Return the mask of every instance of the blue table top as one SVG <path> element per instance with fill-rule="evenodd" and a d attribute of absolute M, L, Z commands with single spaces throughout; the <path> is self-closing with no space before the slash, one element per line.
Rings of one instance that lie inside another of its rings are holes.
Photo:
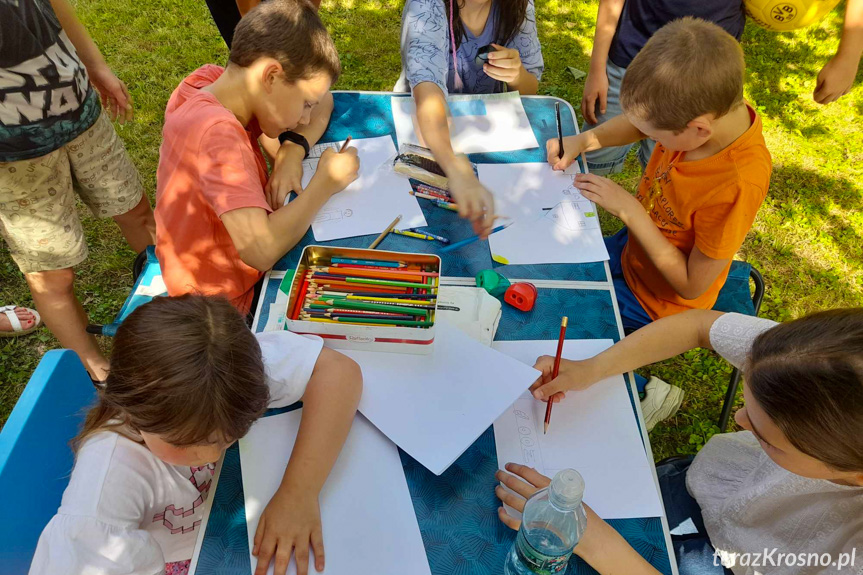
<path fill-rule="evenodd" d="M 494 474 L 498 467 L 493 433 L 491 427 L 444 473 L 437 477 L 400 449 L 400 454 L 432 573 L 436 575 L 482 575 L 499 573 L 515 535 L 497 519 Z M 497 268 L 504 276 L 533 280 L 539 288 L 536 306 L 526 313 L 504 305 L 497 340 L 556 339 L 562 314 L 571 317 L 566 339 L 620 339 L 621 329 L 607 267 L 604 263 L 555 265 L 505 266 Z M 195 575 L 250 574 L 251 568 L 246 527 L 239 447 L 235 444 L 226 453 L 213 499 Z M 349 134 L 356 138 L 394 134 L 388 94 L 375 93 L 335 92 L 335 108 L 324 141 L 339 141 Z M 641 555 L 663 574 L 672 575 L 667 536 L 660 517 L 609 520 Z M 486 242 L 477 242 L 455 254 L 447 254 L 444 259 L 444 276 L 471 277 L 481 270 L 493 267 Z M 555 136 L 554 97 L 523 98 L 524 106 L 540 144 Z M 469 226 L 449 211 L 432 208 L 425 210 L 430 230 L 457 240 L 470 234 Z M 492 163 L 544 161 L 543 149 L 471 156 L 472 160 Z M 421 242 L 391 234 L 381 245 L 382 249 L 414 252 L 437 249 L 436 242 Z M 262 290 L 257 326 L 262 331 L 280 282 L 269 281 Z M 304 246 L 315 242 L 310 230 L 299 244 L 274 267 L 275 271 L 293 268 Z M 333 245 L 367 247 L 372 236 L 321 243 Z M 576 133 L 570 106 L 564 104 L 564 133 Z M 588 565 L 576 558 L 566 573 L 595 573 Z M 628 387 L 633 408 L 633 424 L 639 425 L 632 390 Z M 565 280 L 569 282 L 548 284 L 544 280 Z"/>

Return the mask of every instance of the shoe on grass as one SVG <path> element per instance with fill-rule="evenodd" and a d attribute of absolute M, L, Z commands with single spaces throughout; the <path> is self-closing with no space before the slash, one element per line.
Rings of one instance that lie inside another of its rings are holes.
<path fill-rule="evenodd" d="M 678 410 L 684 397 L 684 392 L 681 388 L 671 385 L 664 381 L 652 376 L 646 385 L 645 389 L 646 397 L 640 402 L 646 427 L 649 432 L 660 422 L 673 416 Z"/>

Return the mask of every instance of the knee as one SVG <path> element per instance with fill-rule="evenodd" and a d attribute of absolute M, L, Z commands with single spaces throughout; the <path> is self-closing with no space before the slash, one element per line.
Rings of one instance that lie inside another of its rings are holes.
<path fill-rule="evenodd" d="M 26 279 L 29 286 L 34 295 L 44 295 L 57 298 L 66 297 L 74 297 L 74 271 L 71 267 L 65 269 L 36 272 L 26 274 Z"/>
<path fill-rule="evenodd" d="M 138 204 L 126 213 L 116 216 L 113 219 L 119 224 L 147 227 L 155 227 L 154 215 L 148 197 L 144 194 Z"/>

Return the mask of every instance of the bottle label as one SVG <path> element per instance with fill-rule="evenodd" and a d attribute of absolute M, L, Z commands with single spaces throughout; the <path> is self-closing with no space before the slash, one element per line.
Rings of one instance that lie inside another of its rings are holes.
<path fill-rule="evenodd" d="M 532 571 L 538 575 L 550 575 L 561 573 L 566 570 L 571 553 L 560 555 L 551 556 L 542 553 L 531 545 L 527 540 L 523 529 L 518 532 L 516 540 L 516 552 L 520 561 Z"/>

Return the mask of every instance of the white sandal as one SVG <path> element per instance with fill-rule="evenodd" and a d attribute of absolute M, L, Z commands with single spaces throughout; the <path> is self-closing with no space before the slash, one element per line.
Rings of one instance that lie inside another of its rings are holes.
<path fill-rule="evenodd" d="M 35 320 L 34 325 L 27 329 L 24 329 L 15 311 L 20 306 L 10 305 L 0 306 L 0 313 L 5 314 L 9 321 L 13 331 L 0 331 L 0 337 L 15 337 L 29 334 L 37 330 L 41 325 L 41 318 L 37 311 L 29 308 L 23 308 L 30 312 L 34 316 Z"/>

